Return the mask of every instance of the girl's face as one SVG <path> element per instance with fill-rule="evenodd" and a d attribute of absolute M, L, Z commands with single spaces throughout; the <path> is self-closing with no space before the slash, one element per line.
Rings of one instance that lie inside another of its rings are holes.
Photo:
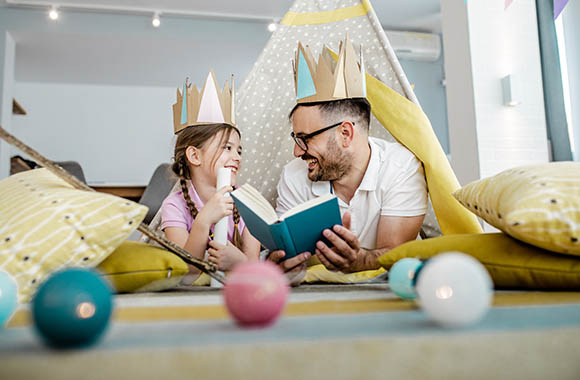
<path fill-rule="evenodd" d="M 211 177 L 212 183 L 216 183 L 217 179 L 217 173 L 219 168 L 231 168 L 231 184 L 233 187 L 236 183 L 237 175 L 241 168 L 241 162 L 242 148 L 239 134 L 235 131 L 232 131 L 227 141 L 222 142 L 223 132 L 215 136 L 207 146 L 203 155 L 204 161 L 202 165 L 208 170 Z"/>

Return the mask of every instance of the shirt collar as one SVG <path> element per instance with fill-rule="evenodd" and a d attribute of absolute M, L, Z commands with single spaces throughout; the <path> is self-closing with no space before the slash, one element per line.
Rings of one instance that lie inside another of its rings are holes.
<path fill-rule="evenodd" d="M 329 181 L 318 181 L 316 182 L 312 182 L 312 192 L 317 196 L 321 196 L 327 194 L 331 192 L 331 185 Z"/>

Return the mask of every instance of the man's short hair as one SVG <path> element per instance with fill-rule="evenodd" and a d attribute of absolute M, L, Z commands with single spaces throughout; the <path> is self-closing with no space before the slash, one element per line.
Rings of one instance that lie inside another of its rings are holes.
<path fill-rule="evenodd" d="M 360 126 L 364 131 L 368 132 L 370 123 L 370 119 L 371 107 L 369 102 L 364 98 L 353 98 L 351 99 L 343 99 L 332 101 L 297 104 L 292 110 L 289 115 L 289 119 L 292 120 L 293 114 L 297 108 L 302 106 L 307 107 L 318 106 L 323 118 L 326 120 L 341 121 L 336 119 L 336 114 L 348 119 L 342 121 L 355 121 L 357 126 Z"/>

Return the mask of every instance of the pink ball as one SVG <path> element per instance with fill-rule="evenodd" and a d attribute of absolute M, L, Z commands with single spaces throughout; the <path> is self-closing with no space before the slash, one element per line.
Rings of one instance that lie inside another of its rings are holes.
<path fill-rule="evenodd" d="M 273 323 L 280 314 L 284 307 L 289 293 L 288 281 L 279 268 L 274 264 L 268 261 L 263 262 L 253 261 L 240 264 L 234 268 L 228 277 L 224 290 L 225 303 L 228 310 L 239 325 L 253 327 L 264 327 Z"/>

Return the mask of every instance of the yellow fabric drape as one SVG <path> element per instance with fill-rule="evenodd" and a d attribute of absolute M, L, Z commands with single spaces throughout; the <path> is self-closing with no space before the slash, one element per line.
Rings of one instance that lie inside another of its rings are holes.
<path fill-rule="evenodd" d="M 354 6 L 336 9 L 330 11 L 301 13 L 289 12 L 285 15 L 280 24 L 292 26 L 322 24 L 335 22 L 364 15 L 366 15 L 371 7 L 369 0 L 362 0 L 361 4 Z"/>
<path fill-rule="evenodd" d="M 461 187 L 434 132 L 428 119 L 419 106 L 399 94 L 375 78 L 367 74 L 367 98 L 371 105 L 373 113 L 378 120 L 391 134 L 397 140 L 411 151 L 423 163 L 430 196 L 433 207 L 443 234 L 458 234 L 481 233 L 482 229 L 475 215 L 466 209 L 453 197 L 452 193 Z"/>

